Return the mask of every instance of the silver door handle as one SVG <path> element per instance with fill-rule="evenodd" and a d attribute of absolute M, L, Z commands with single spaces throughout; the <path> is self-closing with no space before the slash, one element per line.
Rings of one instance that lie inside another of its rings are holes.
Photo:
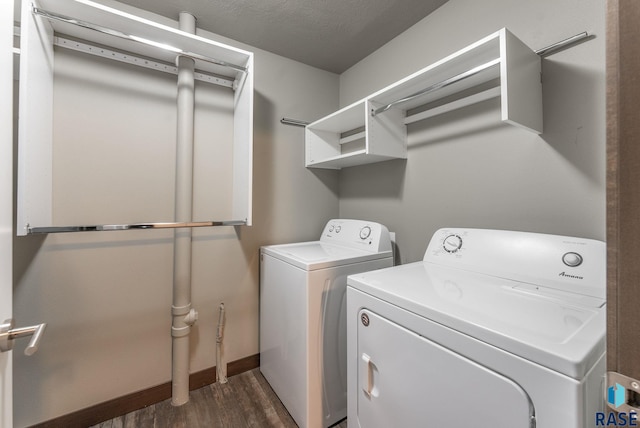
<path fill-rule="evenodd" d="M 24 352 L 28 356 L 32 355 L 38 350 L 39 343 L 47 324 L 44 323 L 33 326 L 20 328 L 14 328 L 15 323 L 13 319 L 7 319 L 4 323 L 0 324 L 0 352 L 5 352 L 11 350 L 13 346 L 14 339 L 28 336 L 32 337 Z"/>

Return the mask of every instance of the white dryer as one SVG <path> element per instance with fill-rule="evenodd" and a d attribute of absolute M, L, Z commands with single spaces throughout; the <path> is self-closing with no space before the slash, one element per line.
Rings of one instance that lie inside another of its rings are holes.
<path fill-rule="evenodd" d="M 604 409 L 603 388 L 605 365 L 605 244 L 599 241 L 541 234 L 475 229 L 441 229 L 432 237 L 423 261 L 348 277 L 347 301 L 349 394 L 348 420 L 350 428 L 398 427 L 499 428 L 582 428 L 595 426 L 596 413 Z"/>
<path fill-rule="evenodd" d="M 314 428 L 327 427 L 345 418 L 347 413 L 346 328 L 346 279 L 348 275 L 392 266 L 393 261 L 390 237 L 387 227 L 373 222 L 341 219 L 328 221 L 318 241 L 261 247 L 260 290 L 260 370 L 300 428 Z"/>

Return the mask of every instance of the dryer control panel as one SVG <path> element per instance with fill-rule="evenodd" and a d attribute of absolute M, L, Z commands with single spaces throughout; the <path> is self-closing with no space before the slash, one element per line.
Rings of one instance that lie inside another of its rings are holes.
<path fill-rule="evenodd" d="M 384 225 L 374 222 L 360 220 L 346 219 L 332 219 L 326 225 L 320 239 L 321 242 L 329 242 L 374 252 L 391 251 L 391 243 L 389 231 Z"/>
<path fill-rule="evenodd" d="M 513 231 L 478 229 L 445 228 L 439 230 L 433 235 L 423 259 L 423 261 L 501 277 L 539 286 L 604 299 L 606 292 L 606 248 L 604 242 L 589 239 L 534 233 Z"/>

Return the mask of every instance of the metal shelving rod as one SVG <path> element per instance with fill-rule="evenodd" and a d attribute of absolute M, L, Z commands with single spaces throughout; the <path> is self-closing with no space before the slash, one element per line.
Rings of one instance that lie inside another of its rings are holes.
<path fill-rule="evenodd" d="M 583 32 L 578 34 L 561 41 L 555 43 L 546 47 L 536 50 L 535 53 L 542 57 L 550 55 L 560 50 L 568 48 L 574 45 L 593 37 L 593 36 L 588 34 L 588 32 Z"/>
<path fill-rule="evenodd" d="M 230 220 L 226 221 L 211 221 L 189 222 L 167 222 L 145 223 L 122 224 L 116 225 L 95 225 L 73 226 L 27 227 L 27 231 L 29 235 L 38 234 L 77 232 L 106 231 L 136 230 L 137 229 L 167 229 L 184 228 L 207 227 L 230 226 L 239 226 L 246 225 L 246 220 Z"/>
<path fill-rule="evenodd" d="M 541 57 L 545 57 L 578 44 L 594 37 L 595 36 L 585 31 L 563 40 L 543 48 L 536 50 L 535 53 Z M 397 104 L 414 99 L 414 98 L 456 82 L 471 76 L 463 76 L 464 74 L 472 72 L 474 70 L 469 70 L 469 71 L 442 82 L 417 93 L 400 100 L 372 111 L 372 116 L 385 111 Z M 301 121 L 294 119 L 282 118 L 281 123 L 289 125 L 297 126 L 306 127 L 310 122 Z M 434 86 L 439 85 L 448 81 L 447 85 L 435 87 Z M 450 82 L 449 81 L 458 77 L 461 77 L 458 79 Z M 489 63 L 480 66 L 478 67 L 483 67 L 489 64 Z"/>
<path fill-rule="evenodd" d="M 372 116 L 382 113 L 399 104 L 407 102 L 419 97 L 443 88 L 466 79 L 492 67 L 499 65 L 500 59 L 498 58 L 478 66 L 440 82 L 438 82 L 422 90 L 410 95 L 392 102 L 386 105 L 371 111 Z"/>
<path fill-rule="evenodd" d="M 298 120 L 287 118 L 283 118 L 279 121 L 283 124 L 295 126 L 304 127 L 310 124 L 310 122 Z"/>
<path fill-rule="evenodd" d="M 161 61 L 154 61 L 125 52 L 107 48 L 57 36 L 54 39 L 54 45 L 80 52 L 101 57 L 158 71 L 173 74 L 178 74 L 177 67 L 173 64 L 166 63 Z M 195 79 L 200 81 L 230 88 L 234 87 L 234 81 L 227 77 L 210 74 L 198 70 L 194 75 Z"/>
<path fill-rule="evenodd" d="M 443 81 L 432 85 L 418 92 L 374 110 L 372 110 L 372 116 L 384 112 L 397 105 L 414 99 L 468 78 L 498 64 L 500 60 L 496 59 L 459 74 Z M 586 32 L 584 32 L 553 44 L 534 52 L 540 56 L 544 57 L 563 49 L 565 49 L 592 37 Z"/>
<path fill-rule="evenodd" d="M 247 68 L 242 66 L 191 52 L 186 52 L 179 48 L 137 36 L 128 34 L 122 32 L 70 17 L 58 14 L 41 9 L 34 6 L 31 13 L 42 16 L 48 19 L 62 22 L 78 26 L 116 37 L 132 41 L 175 53 L 179 55 L 229 68 L 243 73 L 247 73 Z"/>

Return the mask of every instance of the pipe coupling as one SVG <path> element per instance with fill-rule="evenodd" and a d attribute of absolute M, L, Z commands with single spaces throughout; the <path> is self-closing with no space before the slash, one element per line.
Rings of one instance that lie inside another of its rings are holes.
<path fill-rule="evenodd" d="M 191 326 L 188 325 L 183 327 L 178 327 L 172 326 L 171 329 L 171 336 L 174 338 L 178 338 L 182 337 L 187 336 L 190 334 Z"/>
<path fill-rule="evenodd" d="M 184 317 L 183 321 L 186 325 L 191 326 L 195 324 L 198 319 L 198 313 L 195 309 L 191 309 L 188 314 Z"/>
<path fill-rule="evenodd" d="M 171 309 L 173 317 L 178 316 L 185 315 L 185 316 L 189 314 L 192 309 L 191 303 L 188 304 L 183 306 L 176 306 L 172 305 Z"/>

